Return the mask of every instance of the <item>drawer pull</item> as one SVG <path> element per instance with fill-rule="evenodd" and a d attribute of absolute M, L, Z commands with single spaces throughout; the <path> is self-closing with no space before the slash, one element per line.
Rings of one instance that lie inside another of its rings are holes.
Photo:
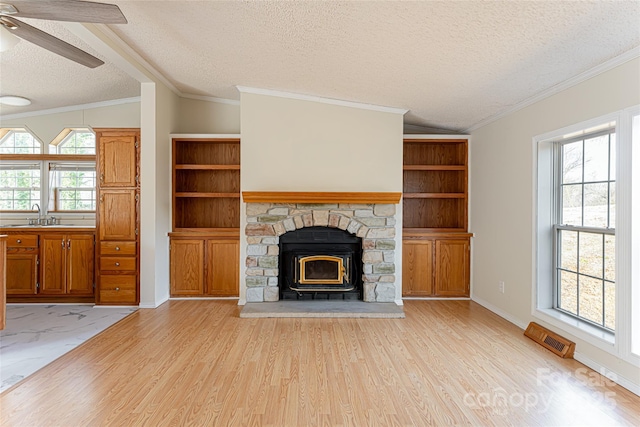
<path fill-rule="evenodd" d="M 115 249 L 116 251 L 120 251 L 120 247 L 116 246 Z"/>
<path fill-rule="evenodd" d="M 17 242 L 18 244 L 22 243 L 21 239 L 18 239 Z"/>
<path fill-rule="evenodd" d="M 116 287 L 115 290 L 118 291 L 121 289 L 118 287 Z"/>
<path fill-rule="evenodd" d="M 115 266 L 120 266 L 120 264 L 121 263 L 117 262 L 116 261 Z"/>

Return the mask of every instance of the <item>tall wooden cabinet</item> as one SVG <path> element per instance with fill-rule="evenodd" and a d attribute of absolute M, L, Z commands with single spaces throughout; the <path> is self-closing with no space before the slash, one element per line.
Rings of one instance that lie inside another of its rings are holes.
<path fill-rule="evenodd" d="M 403 183 L 403 295 L 410 297 L 468 297 L 470 292 L 470 234 L 467 230 L 468 226 L 468 139 L 460 137 L 426 136 L 404 136 Z"/>
<path fill-rule="evenodd" d="M 172 296 L 214 296 L 221 297 L 238 295 L 239 275 L 240 174 L 240 139 L 233 135 L 203 137 L 175 136 L 172 142 L 173 177 L 172 181 L 173 215 L 173 231 L 170 235 L 170 276 Z"/>
<path fill-rule="evenodd" d="M 96 138 L 98 146 L 97 171 L 99 178 L 98 186 L 97 229 L 97 248 L 96 253 L 98 284 L 96 303 L 114 305 L 137 305 L 139 301 L 139 239 L 140 231 L 139 194 L 139 169 L 140 133 L 138 129 L 96 129 Z"/>

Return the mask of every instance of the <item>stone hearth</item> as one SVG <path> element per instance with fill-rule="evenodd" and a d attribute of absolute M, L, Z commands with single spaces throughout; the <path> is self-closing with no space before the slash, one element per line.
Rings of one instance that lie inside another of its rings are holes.
<path fill-rule="evenodd" d="M 363 300 L 367 302 L 394 302 L 396 293 L 395 237 L 396 213 L 396 204 L 357 204 L 267 203 L 247 203 L 246 208 L 247 222 L 245 233 L 247 239 L 246 276 L 246 302 L 271 302 L 279 300 L 278 276 L 279 250 L 279 237 L 287 232 L 307 227 L 327 227 L 341 229 L 362 238 L 363 286 Z"/>

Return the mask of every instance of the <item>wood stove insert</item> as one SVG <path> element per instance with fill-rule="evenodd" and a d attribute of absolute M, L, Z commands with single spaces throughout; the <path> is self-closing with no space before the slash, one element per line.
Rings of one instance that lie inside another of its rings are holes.
<path fill-rule="evenodd" d="M 288 232 L 280 237 L 279 276 L 280 299 L 362 299 L 362 239 L 343 230 L 326 227 L 310 227 Z"/>

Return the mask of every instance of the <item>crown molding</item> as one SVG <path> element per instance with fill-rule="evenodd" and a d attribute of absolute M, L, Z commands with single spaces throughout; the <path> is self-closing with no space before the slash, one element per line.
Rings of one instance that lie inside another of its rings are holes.
<path fill-rule="evenodd" d="M 0 116 L 0 120 L 10 120 L 44 115 L 61 113 L 82 110 L 105 107 L 139 102 L 141 101 L 141 97 L 134 97 L 130 98 L 125 98 L 113 100 L 103 101 L 85 104 L 63 107 L 49 109 L 29 112 L 12 114 L 10 115 Z"/>
<path fill-rule="evenodd" d="M 588 70 L 560 83 L 529 98 L 511 107 L 485 119 L 484 119 L 465 130 L 464 133 L 469 134 L 474 131 L 513 113 L 561 92 L 603 73 L 613 69 L 640 56 L 640 45 L 624 53 Z"/>
<path fill-rule="evenodd" d="M 238 106 L 240 106 L 240 101 L 236 100 L 206 96 L 196 95 L 184 93 L 180 93 L 179 96 L 182 98 L 198 100 L 217 103 Z"/>
<path fill-rule="evenodd" d="M 355 108 L 404 115 L 410 110 L 391 107 L 348 101 L 309 95 L 300 94 L 288 92 L 266 89 L 241 86 L 235 86 L 242 93 L 246 93 L 284 98 L 322 103 L 333 105 Z"/>

